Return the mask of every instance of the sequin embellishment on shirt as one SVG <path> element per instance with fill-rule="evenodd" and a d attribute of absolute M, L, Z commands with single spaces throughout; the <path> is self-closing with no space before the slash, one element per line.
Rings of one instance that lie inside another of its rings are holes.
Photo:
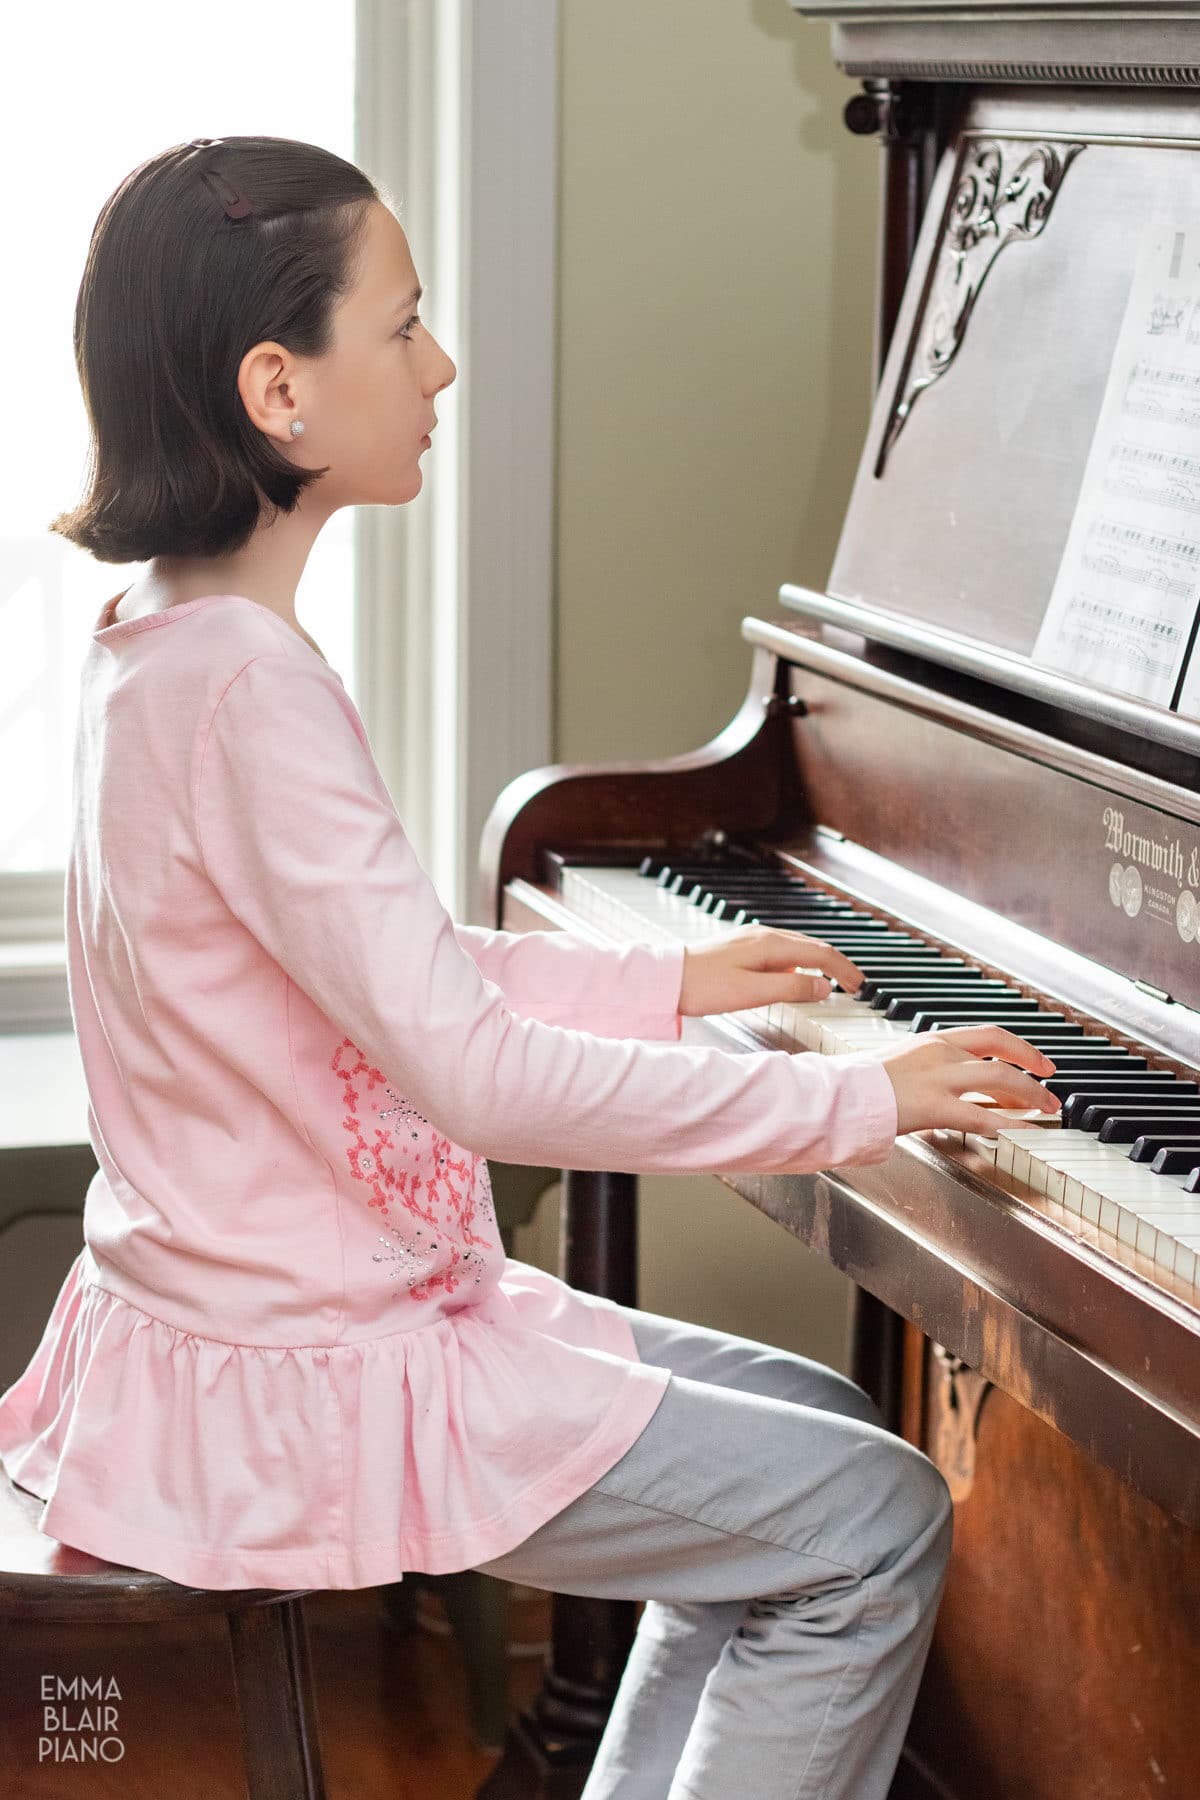
<path fill-rule="evenodd" d="M 371 1258 L 399 1279 L 392 1297 L 407 1292 L 414 1300 L 425 1301 L 437 1290 L 452 1294 L 470 1276 L 478 1286 L 488 1263 L 487 1251 L 503 1256 L 492 1202 L 490 1177 L 485 1158 L 456 1145 L 394 1090 L 349 1038 L 341 1040 L 329 1065 L 342 1083 L 343 1126 L 350 1140 L 346 1153 L 352 1177 L 370 1190 L 368 1207 L 378 1210 L 386 1227 Z M 392 1223 L 392 1209 L 398 1206 L 404 1218 Z"/>

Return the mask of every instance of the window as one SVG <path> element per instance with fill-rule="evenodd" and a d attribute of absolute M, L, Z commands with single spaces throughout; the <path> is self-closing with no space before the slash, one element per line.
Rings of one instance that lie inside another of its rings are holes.
<path fill-rule="evenodd" d="M 141 571 L 96 563 L 45 528 L 82 490 L 88 434 L 71 349 L 73 312 L 91 230 L 102 202 L 140 160 L 169 144 L 251 131 L 307 139 L 353 159 L 394 196 L 428 295 L 421 313 L 458 364 L 461 380 L 440 396 L 437 447 L 417 506 L 344 508 L 321 531 L 297 594 L 297 615 L 340 674 L 365 721 L 377 762 L 416 848 L 456 918 L 475 911 L 480 830 L 494 796 L 513 775 L 549 762 L 557 156 L 557 0 L 511 0 L 490 8 L 462 0 L 221 0 L 185 21 L 146 0 L 111 0 L 100 10 L 63 0 L 6 26 L 4 67 L 29 74 L 7 84 L 0 114 L 0 198 L 8 228 L 9 266 L 26 273 L 0 290 L 7 381 L 0 494 L 0 1032 L 70 1024 L 62 946 L 63 873 L 69 852 L 71 767 L 81 661 L 101 606 Z"/>
<path fill-rule="evenodd" d="M 78 498 L 86 471 L 87 429 L 72 350 L 73 311 L 93 223 L 104 200 L 135 165 L 170 144 L 198 137 L 258 133 L 306 139 L 354 159 L 355 0 L 215 0 L 185 22 L 145 0 L 109 0 L 100 8 L 63 0 L 10 18 L 8 66 L 33 71 L 31 80 L 7 82 L 0 117 L 0 184 L 12 269 L 26 275 L 0 285 L 0 341 L 5 342 L 6 426 L 0 490 L 0 792 L 0 921 L 29 923 L 34 895 L 62 894 L 47 877 L 64 869 L 69 846 L 71 769 L 80 666 L 91 628 L 105 601 L 135 580 L 141 565 L 102 565 L 46 528 L 50 519 Z M 297 593 L 297 614 L 354 696 L 354 509 L 343 509 L 321 531 Z M 46 924 L 57 930 L 61 898 Z"/>

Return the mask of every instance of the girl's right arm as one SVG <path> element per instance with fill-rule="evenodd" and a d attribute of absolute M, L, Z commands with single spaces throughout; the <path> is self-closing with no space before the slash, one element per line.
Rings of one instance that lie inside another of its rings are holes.
<path fill-rule="evenodd" d="M 878 1058 L 734 1052 L 602 1037 L 517 1016 L 459 943 L 452 922 L 413 851 L 374 760 L 360 719 L 338 678 L 323 665 L 281 652 L 254 657 L 231 679 L 197 741 L 195 807 L 198 842 L 205 871 L 233 914 L 302 991 L 452 1140 L 497 1160 L 588 1169 L 801 1171 L 850 1162 L 883 1160 L 894 1140 L 899 1117 L 893 1082 Z"/>

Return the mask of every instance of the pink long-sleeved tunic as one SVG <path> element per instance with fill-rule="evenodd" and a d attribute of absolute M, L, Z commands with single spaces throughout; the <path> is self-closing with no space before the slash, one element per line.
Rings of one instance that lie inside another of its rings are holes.
<path fill-rule="evenodd" d="M 89 1092 L 89 1132 L 99 1166 L 85 1197 L 84 1238 L 29 1367 L 0 1398 L 0 1450 L 11 1477 L 44 1500 L 43 1532 L 100 1556 L 203 1587 L 355 1587 L 474 1566 L 511 1548 L 597 1480 L 634 1442 L 660 1403 L 670 1371 L 644 1364 L 617 1309 L 503 1253 L 484 1159 L 625 1171 L 798 1170 L 885 1157 L 896 1135 L 895 1095 L 882 1065 L 870 1059 L 731 1052 L 648 1039 L 679 1039 L 680 947 L 598 948 L 555 932 L 516 935 L 454 925 L 411 848 L 342 680 L 289 624 L 245 595 L 215 594 L 125 622 L 102 610 L 82 667 L 65 918 L 71 1008 Z"/>

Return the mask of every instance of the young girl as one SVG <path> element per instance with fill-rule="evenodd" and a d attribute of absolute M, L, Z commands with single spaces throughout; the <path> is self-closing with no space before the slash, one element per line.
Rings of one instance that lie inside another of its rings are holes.
<path fill-rule="evenodd" d="M 884 1057 L 744 1054 L 678 1044 L 681 1017 L 825 995 L 803 963 L 855 988 L 861 973 L 833 949 L 788 931 L 736 931 L 701 948 L 597 948 L 556 933 L 513 934 L 454 925 L 411 849 L 345 687 L 294 617 L 295 590 L 319 529 L 339 507 L 413 500 L 439 394 L 457 372 L 414 311 L 420 290 L 405 234 L 367 175 L 322 148 L 247 136 L 174 147 L 132 171 L 99 214 L 77 302 L 75 352 L 94 442 L 86 499 L 51 527 L 105 563 L 147 563 L 146 574 L 102 609 L 82 669 L 65 914 L 71 1008 L 88 1084 L 96 1173 L 85 1196 L 84 1239 L 29 1368 L 0 1400 L 0 1448 L 10 1477 L 44 1500 L 43 1531 L 93 1554 L 207 1588 L 351 1588 L 473 1566 L 559 1592 L 646 1600 L 637 1640 L 586 1793 L 588 1800 L 873 1799 L 887 1794 L 930 1638 L 950 1541 L 948 1490 L 929 1460 L 886 1430 L 858 1387 L 803 1357 L 593 1298 L 503 1255 L 484 1158 L 585 1169 L 802 1171 L 885 1158 L 897 1133 L 934 1125 L 989 1131 L 979 1089 L 1007 1106 L 1057 1107 L 1036 1079 L 1052 1066 L 1022 1041 L 990 1027 L 916 1039 Z"/>

